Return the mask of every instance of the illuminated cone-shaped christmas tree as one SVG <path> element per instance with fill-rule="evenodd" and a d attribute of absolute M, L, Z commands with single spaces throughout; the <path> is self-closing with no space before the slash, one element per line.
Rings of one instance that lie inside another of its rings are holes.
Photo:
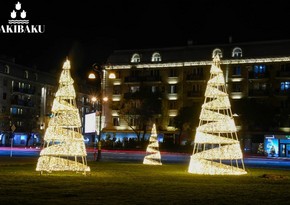
<path fill-rule="evenodd" d="M 82 171 L 85 173 L 91 170 L 87 165 L 87 161 L 86 157 L 87 155 L 83 137 L 81 133 L 81 121 L 78 109 L 76 105 L 76 93 L 73 85 L 74 81 L 70 74 L 70 63 L 67 59 L 63 66 L 59 81 L 59 86 L 54 99 L 51 112 L 52 112 L 53 116 L 50 120 L 44 136 L 44 145 L 37 163 L 36 171 L 45 171 L 49 172 L 54 171 Z"/>
<path fill-rule="evenodd" d="M 146 152 L 146 156 L 144 157 L 143 164 L 154 165 L 162 165 L 161 160 L 161 155 L 159 149 L 159 145 L 157 135 L 156 126 L 154 123 L 151 131 L 151 135 L 149 139 L 149 144 L 147 147 Z"/>
<path fill-rule="evenodd" d="M 243 157 L 239 141 L 238 142 L 237 131 L 234 120 L 232 115 L 230 101 L 226 89 L 224 77 L 223 73 L 220 67 L 220 60 L 218 55 L 216 55 L 213 60 L 210 72 L 210 78 L 207 84 L 204 103 L 201 109 L 199 125 L 196 132 L 194 143 L 193 153 L 191 157 L 188 172 L 196 174 L 219 175 L 239 175 L 247 173 L 244 166 Z"/>

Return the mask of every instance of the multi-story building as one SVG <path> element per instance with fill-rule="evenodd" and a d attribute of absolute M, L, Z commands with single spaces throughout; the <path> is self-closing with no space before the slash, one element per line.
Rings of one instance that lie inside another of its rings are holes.
<path fill-rule="evenodd" d="M 0 146 L 6 146 L 11 145 L 11 141 L 15 146 L 39 146 L 42 142 L 44 132 L 50 117 L 52 104 L 58 84 L 57 80 L 58 80 L 61 68 L 57 74 L 53 74 L 24 66 L 15 63 L 15 60 L 3 59 L 0 62 Z M 81 116 L 83 121 L 86 112 L 87 114 L 91 109 L 89 87 L 81 82 L 76 81 L 77 101 Z"/>
<path fill-rule="evenodd" d="M 245 148 L 256 152 L 258 144 L 264 142 L 265 135 L 279 139 L 281 143 L 276 147 L 281 155 L 290 156 L 290 142 L 287 141 L 290 128 L 288 111 L 290 87 L 290 40 L 277 41 L 240 43 L 232 43 L 216 45 L 190 45 L 182 47 L 145 49 L 141 50 L 119 50 L 112 53 L 109 57 L 105 67 L 107 71 L 114 71 L 117 78 L 113 80 L 107 78 L 104 88 L 107 95 L 113 104 L 121 101 L 126 95 L 136 92 L 144 85 L 150 88 L 152 92 L 162 91 L 162 109 L 161 116 L 155 118 L 159 132 L 164 133 L 165 136 L 174 138 L 179 133 L 174 124 L 174 118 L 182 107 L 195 105 L 200 107 L 204 99 L 204 95 L 213 56 L 219 54 L 221 61 L 221 67 L 224 72 L 228 92 L 236 118 L 236 122 L 240 135 L 243 140 Z M 118 136 L 134 137 L 132 129 L 133 122 L 123 121 L 116 107 L 106 106 L 105 132 Z M 269 125 L 262 122 L 263 118 L 258 118 L 261 111 L 265 115 L 264 121 L 268 113 L 274 113 L 273 122 Z M 244 119 L 241 124 L 238 116 L 243 119 L 246 115 L 250 122 Z M 196 123 L 200 113 L 194 115 Z M 187 137 L 194 139 L 192 135 Z"/>

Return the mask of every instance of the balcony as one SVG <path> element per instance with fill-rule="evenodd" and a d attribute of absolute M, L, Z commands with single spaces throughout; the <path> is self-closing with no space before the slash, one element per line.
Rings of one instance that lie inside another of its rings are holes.
<path fill-rule="evenodd" d="M 168 93 L 167 96 L 168 96 L 168 100 L 177 100 L 178 98 L 178 94 L 176 93 Z"/>
<path fill-rule="evenodd" d="M 121 94 L 113 94 L 112 97 L 112 101 L 120 101 L 122 97 Z M 127 93 L 127 95 L 128 95 L 128 94 Z"/>
<path fill-rule="evenodd" d="M 170 117 L 174 117 L 178 115 L 178 110 L 176 109 L 170 109 L 168 110 L 168 114 Z"/>
<path fill-rule="evenodd" d="M 178 77 L 168 77 L 168 84 L 177 84 L 178 82 Z"/>

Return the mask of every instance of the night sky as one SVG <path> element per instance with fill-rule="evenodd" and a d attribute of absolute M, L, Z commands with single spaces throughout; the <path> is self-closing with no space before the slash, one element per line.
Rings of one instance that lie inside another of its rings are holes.
<path fill-rule="evenodd" d="M 289 27 L 290 23 L 290 8 L 286 0 L 264 1 L 245 0 L 237 1 L 224 0 L 220 1 L 206 0 L 154 0 L 139 1 L 113 0 L 77 0 L 73 1 L 63 0 L 48 0 L 36 1 L 20 0 L 22 7 L 27 13 L 26 19 L 29 19 L 29 24 L 38 24 L 45 25 L 45 34 L 6 34 L 0 33 L 0 55 L 5 55 L 9 57 L 14 57 L 17 63 L 36 67 L 41 70 L 56 70 L 61 68 L 67 55 L 70 59 L 75 70 L 80 73 L 86 70 L 94 63 L 102 64 L 113 50 L 131 49 L 154 48 L 180 46 L 186 46 L 189 39 L 195 44 L 227 43 L 230 35 L 234 42 L 269 40 L 290 39 Z M 15 7 L 17 0 L 1 0 L 0 5 L 0 25 L 7 25 L 10 18 L 10 13 Z"/>

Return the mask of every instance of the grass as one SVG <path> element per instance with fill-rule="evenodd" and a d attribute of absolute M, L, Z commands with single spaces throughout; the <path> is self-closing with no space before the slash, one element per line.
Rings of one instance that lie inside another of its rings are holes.
<path fill-rule="evenodd" d="M 261 204 L 265 205 L 282 204 L 289 204 L 288 196 L 290 188 L 290 170 L 259 169 L 257 168 L 247 169 L 248 174 L 240 176 L 208 176 L 191 174 L 187 172 L 188 164 L 164 164 L 161 166 L 152 166 L 134 162 L 99 162 L 89 161 L 88 164 L 91 168 L 91 173 L 85 176 L 81 173 L 67 172 L 56 172 L 41 175 L 35 170 L 37 158 L 3 157 L 0 160 L 0 204 L 32 204 L 43 205 L 50 204 L 54 205 L 63 204 L 73 205 L 86 204 L 112 204 L 125 205 L 129 204 L 140 205 L 146 204 L 150 205 L 171 204 L 197 204 L 201 205 L 206 204 L 229 204 L 233 205 L 240 204 Z"/>

